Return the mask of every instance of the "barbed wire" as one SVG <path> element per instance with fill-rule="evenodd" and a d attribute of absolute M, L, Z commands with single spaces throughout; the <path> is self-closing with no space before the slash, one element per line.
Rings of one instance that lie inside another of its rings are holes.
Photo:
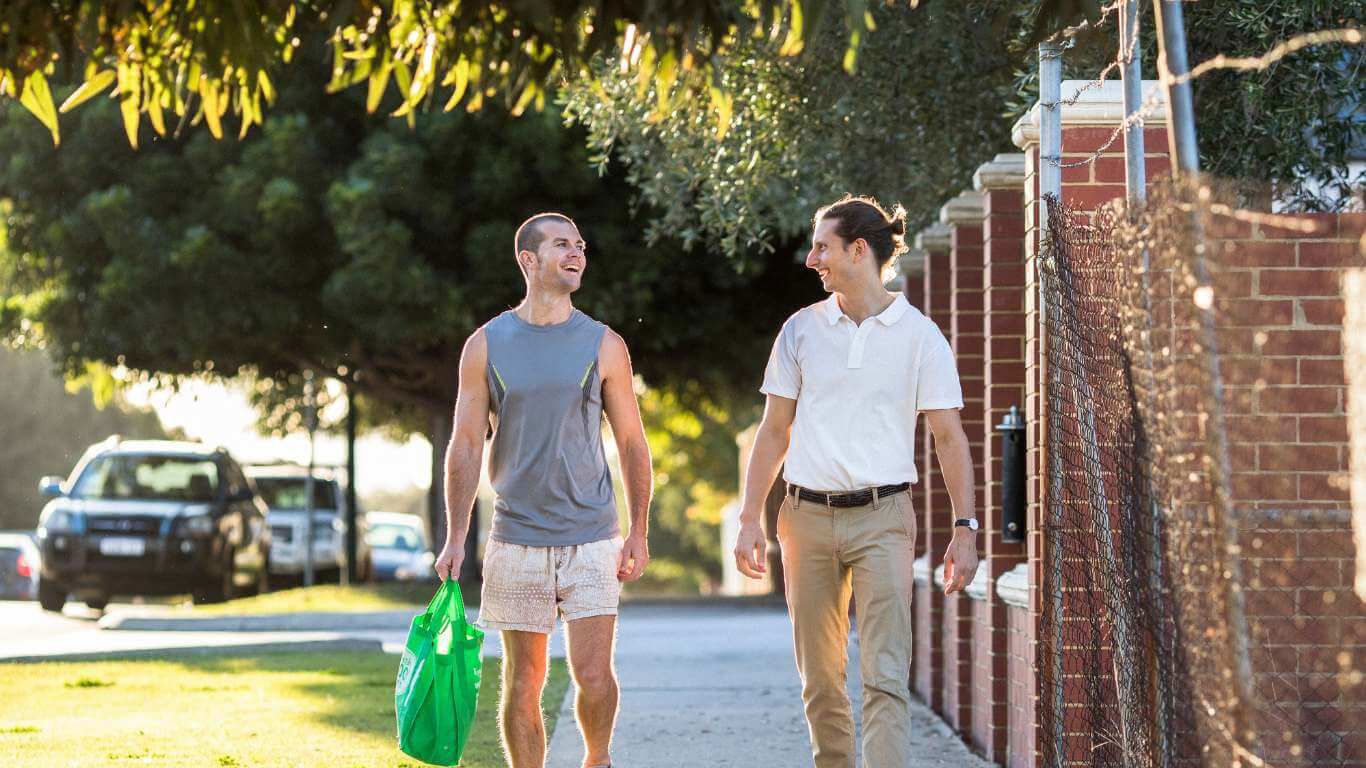
<path fill-rule="evenodd" d="M 1076 25 L 1067 27 L 1056 32 L 1043 42 L 1047 43 L 1056 43 L 1063 38 L 1072 39 L 1082 31 L 1103 26 L 1111 15 L 1123 4 L 1123 0 L 1114 0 L 1113 2 L 1102 8 L 1100 16 L 1093 22 L 1088 19 L 1084 19 Z"/>
<path fill-rule="evenodd" d="M 1063 163 L 1060 158 L 1042 157 L 1043 161 L 1059 168 L 1073 168 L 1093 163 L 1110 149 L 1127 128 L 1137 125 L 1141 127 L 1146 119 L 1162 102 L 1162 96 L 1166 88 L 1190 82 L 1199 77 L 1216 70 L 1263 71 L 1290 54 L 1311 46 L 1334 43 L 1358 44 L 1366 40 L 1361 30 L 1355 27 L 1306 33 L 1282 41 L 1258 57 L 1232 57 L 1220 54 L 1196 66 L 1184 75 L 1175 76 L 1163 68 L 1159 68 L 1159 88 L 1154 88 L 1133 113 L 1126 115 L 1104 143 L 1084 159 Z M 1067 100 L 1060 99 L 1056 102 L 1040 103 L 1040 107 L 1048 108 L 1074 105 L 1084 91 L 1103 85 L 1110 70 L 1119 65 L 1130 62 L 1138 35 L 1132 35 L 1127 58 L 1118 57 L 1102 71 L 1100 78 L 1090 81 Z"/>

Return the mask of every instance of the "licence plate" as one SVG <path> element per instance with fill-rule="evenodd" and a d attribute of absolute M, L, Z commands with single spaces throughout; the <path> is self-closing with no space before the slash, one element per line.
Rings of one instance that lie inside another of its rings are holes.
<path fill-rule="evenodd" d="M 100 541 L 99 548 L 101 554 L 108 556 L 118 556 L 137 557 L 145 554 L 146 544 L 145 540 L 137 538 L 105 538 Z"/>

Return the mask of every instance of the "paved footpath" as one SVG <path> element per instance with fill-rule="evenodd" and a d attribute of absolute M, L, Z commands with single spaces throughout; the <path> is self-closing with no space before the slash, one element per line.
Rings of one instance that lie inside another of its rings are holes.
<path fill-rule="evenodd" d="M 615 768 L 806 768 L 812 764 L 791 645 L 790 626 L 783 606 L 758 602 L 683 601 L 630 603 L 622 607 L 616 661 L 623 691 L 614 747 Z M 108 616 L 70 605 L 64 615 L 47 614 L 32 603 L 0 603 L 0 660 L 87 657 L 95 655 L 163 655 L 176 652 L 222 653 L 227 650 L 381 648 L 393 654 L 401 649 L 409 616 L 404 611 L 363 614 L 301 614 L 264 620 L 236 618 L 184 621 L 171 612 L 138 606 L 113 606 Z M 939 767 L 986 768 L 938 718 L 920 704 L 913 704 L 913 759 L 906 768 Z M 547 768 L 581 768 L 582 746 L 573 715 L 572 688 L 551 741 Z M 856 716 L 859 708 L 857 645 L 853 643 L 848 677 Z M 486 656 L 501 655 L 497 633 L 489 633 L 484 650 Z M 563 632 L 557 632 L 551 643 L 551 655 L 564 656 Z"/>
<path fill-rule="evenodd" d="M 615 768 L 801 768 L 811 765 L 810 749 L 791 646 L 790 627 L 784 608 L 770 605 L 625 605 L 621 613 L 616 663 L 623 692 L 613 751 Z M 938 766 L 984 768 L 990 764 L 973 755 L 940 719 L 918 703 L 913 705 L 913 759 L 907 767 Z M 580 768 L 583 755 L 580 737 L 573 718 L 573 691 L 571 687 L 551 742 L 547 768 Z M 857 646 L 851 644 L 850 693 L 858 691 Z M 857 720 L 860 696 L 853 695 Z"/>

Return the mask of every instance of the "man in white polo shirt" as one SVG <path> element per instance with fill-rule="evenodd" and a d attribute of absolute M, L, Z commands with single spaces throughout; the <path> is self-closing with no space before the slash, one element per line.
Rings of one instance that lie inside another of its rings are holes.
<path fill-rule="evenodd" d="M 959 592 L 973 579 L 977 564 L 971 455 L 958 413 L 963 403 L 953 353 L 938 327 L 899 295 L 884 289 L 881 271 L 904 248 L 904 211 L 898 206 L 890 217 L 873 199 L 847 197 L 817 212 L 807 266 L 817 272 L 830 298 L 797 311 L 785 322 L 775 342 L 762 385 L 766 406 L 747 470 L 735 555 L 739 570 L 758 579 L 765 573 L 765 538 L 759 522 L 765 499 L 784 461 L 787 492 L 777 522 L 798 669 L 816 768 L 854 768 L 854 727 L 846 685 L 850 593 L 856 601 L 863 697 L 862 765 L 866 768 L 905 768 L 910 740 L 909 667 L 912 645 L 912 599 L 916 520 L 908 489 L 916 481 L 915 430 L 917 413 L 925 412 L 957 519 L 945 557 L 945 594 Z"/>

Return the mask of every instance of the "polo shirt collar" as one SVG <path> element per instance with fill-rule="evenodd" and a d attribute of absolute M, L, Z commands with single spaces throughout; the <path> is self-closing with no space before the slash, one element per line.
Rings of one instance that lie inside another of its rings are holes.
<path fill-rule="evenodd" d="M 874 317 L 885 326 L 891 326 L 897 323 L 911 306 L 903 294 L 897 294 L 892 303 L 884 310 Z M 841 318 L 847 317 L 840 307 L 836 294 L 832 293 L 825 302 L 826 308 L 826 317 L 828 325 L 835 326 Z"/>

